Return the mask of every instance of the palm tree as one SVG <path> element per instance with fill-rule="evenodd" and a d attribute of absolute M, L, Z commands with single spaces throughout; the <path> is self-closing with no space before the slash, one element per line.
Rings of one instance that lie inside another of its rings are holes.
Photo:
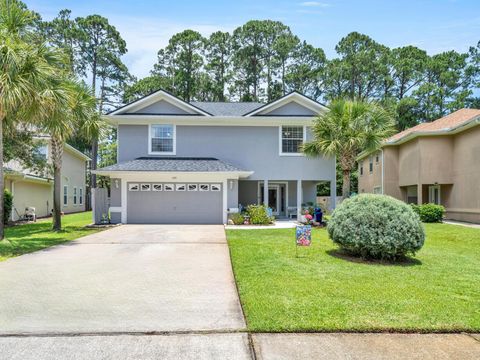
<path fill-rule="evenodd" d="M 3 173 L 3 126 L 6 119 L 21 119 L 27 123 L 48 108 L 48 103 L 42 105 L 39 95 L 46 87 L 50 77 L 56 74 L 56 66 L 61 60 L 58 54 L 42 44 L 34 44 L 32 40 L 28 35 L 26 29 L 32 20 L 32 13 L 22 8 L 17 1 L 0 0 L 0 219 L 3 219 L 3 190 L 4 186 Z M 0 221 L 0 241 L 4 236 L 4 230 L 3 221 Z"/>
<path fill-rule="evenodd" d="M 49 133 L 51 140 L 51 154 L 54 182 L 53 209 L 53 216 L 52 229 L 55 231 L 61 231 L 61 171 L 64 146 L 67 140 L 74 132 L 77 129 L 84 133 L 87 137 L 96 136 L 100 134 L 102 123 L 98 115 L 95 110 L 96 106 L 95 98 L 91 94 L 91 90 L 83 83 L 68 79 L 57 79 L 51 79 L 51 85 L 49 89 L 45 91 L 45 96 L 49 99 L 54 99 L 51 107 L 48 108 L 52 111 L 45 113 L 39 124 L 40 128 Z"/>
<path fill-rule="evenodd" d="M 357 156 L 363 151 L 371 152 L 380 148 L 382 141 L 395 132 L 393 116 L 378 104 L 358 101 L 350 101 L 339 99 L 332 102 L 329 106 L 329 111 L 319 115 L 315 121 L 313 129 L 314 140 L 305 144 L 302 151 L 309 156 L 317 156 L 321 154 L 335 156 L 343 172 L 343 179 L 342 198 L 350 197 L 350 175 L 355 166 Z"/>

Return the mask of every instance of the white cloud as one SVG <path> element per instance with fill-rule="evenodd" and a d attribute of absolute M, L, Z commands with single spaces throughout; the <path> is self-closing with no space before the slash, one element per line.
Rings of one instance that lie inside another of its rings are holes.
<path fill-rule="evenodd" d="M 307 7 L 329 7 L 330 5 L 331 4 L 321 2 L 313 1 L 308 1 L 300 3 L 300 6 Z"/>
<path fill-rule="evenodd" d="M 128 52 L 123 59 L 132 74 L 139 78 L 147 76 L 152 68 L 157 59 L 157 54 L 158 50 L 166 46 L 169 40 L 174 34 L 187 29 L 191 29 L 200 32 L 203 36 L 207 36 L 216 31 L 232 31 L 238 24 L 219 24 L 181 23 L 159 18 L 124 16 L 109 16 L 110 23 L 114 25 L 127 43 Z"/>

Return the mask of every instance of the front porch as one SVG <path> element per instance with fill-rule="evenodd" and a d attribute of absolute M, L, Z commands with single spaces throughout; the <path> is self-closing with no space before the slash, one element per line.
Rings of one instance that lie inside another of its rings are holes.
<path fill-rule="evenodd" d="M 277 218 L 299 218 L 301 214 L 302 208 L 308 205 L 312 206 L 316 205 L 317 199 L 317 185 L 323 180 L 240 180 L 238 183 L 238 199 L 239 207 L 245 207 L 251 204 L 265 204 L 272 209 L 273 215 Z M 330 206 L 329 210 L 335 209 L 335 183 L 333 183 L 333 188 L 331 187 Z"/>
<path fill-rule="evenodd" d="M 407 186 L 403 186 L 399 189 L 401 189 L 404 201 L 409 204 L 414 204 L 419 205 L 429 203 L 437 204 L 438 205 L 443 205 L 446 209 L 448 205 L 453 184 L 440 184 L 436 183 L 434 184 L 422 184 Z"/>

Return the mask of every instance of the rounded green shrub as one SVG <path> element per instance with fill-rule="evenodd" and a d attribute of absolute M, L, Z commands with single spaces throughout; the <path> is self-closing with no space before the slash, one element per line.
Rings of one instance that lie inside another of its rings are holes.
<path fill-rule="evenodd" d="M 418 205 L 411 204 L 414 211 L 419 215 L 422 222 L 431 223 L 438 222 L 442 222 L 445 213 L 445 209 L 442 205 L 438 205 L 430 203 L 426 204 Z"/>
<path fill-rule="evenodd" d="M 274 219 L 268 215 L 268 208 L 264 205 L 248 205 L 246 211 L 250 219 L 250 223 L 252 224 L 263 225 L 272 223 Z"/>
<path fill-rule="evenodd" d="M 230 216 L 230 218 L 234 224 L 235 225 L 240 225 L 244 224 L 245 219 L 243 215 L 240 213 L 232 213 Z"/>
<path fill-rule="evenodd" d="M 334 211 L 327 227 L 330 238 L 343 249 L 352 254 L 361 256 L 365 258 L 376 258 L 392 260 L 407 254 L 414 254 L 423 246 L 425 237 L 424 229 L 419 217 L 410 206 L 401 201 L 385 195 L 363 194 L 345 200 Z"/>

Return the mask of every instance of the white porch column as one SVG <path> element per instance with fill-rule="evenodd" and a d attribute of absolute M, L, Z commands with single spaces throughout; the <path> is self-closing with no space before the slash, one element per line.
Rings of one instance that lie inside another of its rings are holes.
<path fill-rule="evenodd" d="M 302 182 L 301 180 L 297 180 L 297 221 L 300 221 L 301 215 L 303 196 Z"/>
<path fill-rule="evenodd" d="M 264 197 L 263 201 L 264 205 L 268 207 L 269 201 L 269 194 L 268 187 L 269 189 L 268 180 L 264 180 Z"/>
<path fill-rule="evenodd" d="M 336 182 L 335 180 L 331 180 L 330 183 L 330 209 L 331 211 L 335 209 L 336 207 Z"/>

